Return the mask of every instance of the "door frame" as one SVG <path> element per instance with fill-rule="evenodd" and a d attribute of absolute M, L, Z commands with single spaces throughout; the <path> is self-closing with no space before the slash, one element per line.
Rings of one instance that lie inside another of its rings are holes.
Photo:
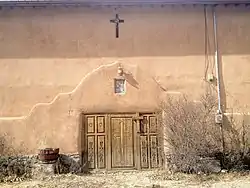
<path fill-rule="evenodd" d="M 105 116 L 105 123 L 106 121 L 105 128 L 106 133 L 105 138 L 105 144 L 108 146 L 105 146 L 105 152 L 106 156 L 105 158 L 106 168 L 103 169 L 106 170 L 141 170 L 140 147 L 140 133 L 139 131 L 140 123 L 141 122 L 137 121 L 134 122 L 134 117 L 135 119 L 141 115 L 139 114 L 155 114 L 157 119 L 157 112 L 155 111 L 140 112 L 142 111 L 138 112 L 113 112 L 85 113 L 81 112 L 80 125 L 80 135 L 79 133 L 80 138 L 79 143 L 80 147 L 81 163 L 82 165 L 86 165 L 87 157 L 88 157 L 87 150 L 87 137 L 85 121 L 86 116 Z M 133 136 L 134 142 L 133 146 L 134 154 L 134 168 L 112 168 L 111 155 L 111 130 L 110 121 L 112 117 L 129 117 L 133 119 Z M 162 135 L 159 135 L 160 150 L 159 153 L 160 157 L 159 158 L 161 161 L 160 167 L 162 167 L 163 166 L 162 161 L 163 147 L 162 143 L 163 143 Z M 95 169 L 102 170 L 98 168 L 97 169 L 97 164 L 95 164 Z M 147 169 L 150 170 L 151 168 Z"/>

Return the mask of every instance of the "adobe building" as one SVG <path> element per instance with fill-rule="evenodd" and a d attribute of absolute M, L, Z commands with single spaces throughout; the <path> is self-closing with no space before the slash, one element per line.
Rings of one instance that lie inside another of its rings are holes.
<path fill-rule="evenodd" d="M 18 152 L 27 154 L 36 153 L 39 148 L 58 147 L 62 153 L 86 153 L 91 168 L 133 168 L 137 169 L 161 167 L 163 149 L 159 146 L 161 141 L 159 134 L 156 113 L 160 102 L 171 96 L 186 94 L 196 101 L 208 85 L 219 93 L 223 113 L 242 112 L 242 107 L 250 103 L 250 7 L 247 1 L 222 0 L 218 1 L 193 0 L 136 0 L 72 1 L 68 2 L 60 1 L 0 1 L 0 133 L 7 146 Z"/>

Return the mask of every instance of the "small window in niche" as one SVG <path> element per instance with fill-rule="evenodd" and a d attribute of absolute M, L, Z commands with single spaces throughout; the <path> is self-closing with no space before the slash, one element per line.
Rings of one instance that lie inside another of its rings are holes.
<path fill-rule="evenodd" d="M 126 92 L 126 83 L 125 79 L 121 78 L 115 78 L 114 81 L 114 90 L 115 94 L 125 94 Z"/>

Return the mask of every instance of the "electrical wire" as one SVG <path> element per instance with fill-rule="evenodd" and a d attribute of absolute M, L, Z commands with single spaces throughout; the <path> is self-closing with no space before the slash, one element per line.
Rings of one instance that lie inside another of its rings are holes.
<path fill-rule="evenodd" d="M 208 6 L 204 6 L 204 31 L 205 37 L 204 35 L 205 43 L 205 64 L 204 79 L 206 80 L 208 72 L 209 70 L 213 75 L 214 68 L 214 64 L 211 59 L 211 46 L 209 34 L 208 24 L 207 7 Z"/>
<path fill-rule="evenodd" d="M 204 6 L 204 25 L 205 23 L 204 28 L 205 32 L 204 30 L 205 37 L 204 35 L 205 43 L 205 67 L 204 76 L 204 80 L 208 79 L 207 78 L 207 74 L 209 65 L 208 50 L 208 39 L 207 34 L 208 36 L 207 31 L 208 33 L 207 24 L 207 8 L 208 7 Z"/>

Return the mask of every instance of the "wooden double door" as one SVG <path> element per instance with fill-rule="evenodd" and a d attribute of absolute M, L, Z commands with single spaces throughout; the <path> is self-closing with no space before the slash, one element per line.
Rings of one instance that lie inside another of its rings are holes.
<path fill-rule="evenodd" d="M 153 113 L 147 114 L 141 114 L 138 113 L 134 114 L 92 114 L 84 115 L 83 138 L 84 145 L 83 150 L 83 162 L 88 164 L 89 169 L 143 169 L 157 168 L 161 166 L 161 144 L 159 126 L 158 126 L 156 117 Z"/>

